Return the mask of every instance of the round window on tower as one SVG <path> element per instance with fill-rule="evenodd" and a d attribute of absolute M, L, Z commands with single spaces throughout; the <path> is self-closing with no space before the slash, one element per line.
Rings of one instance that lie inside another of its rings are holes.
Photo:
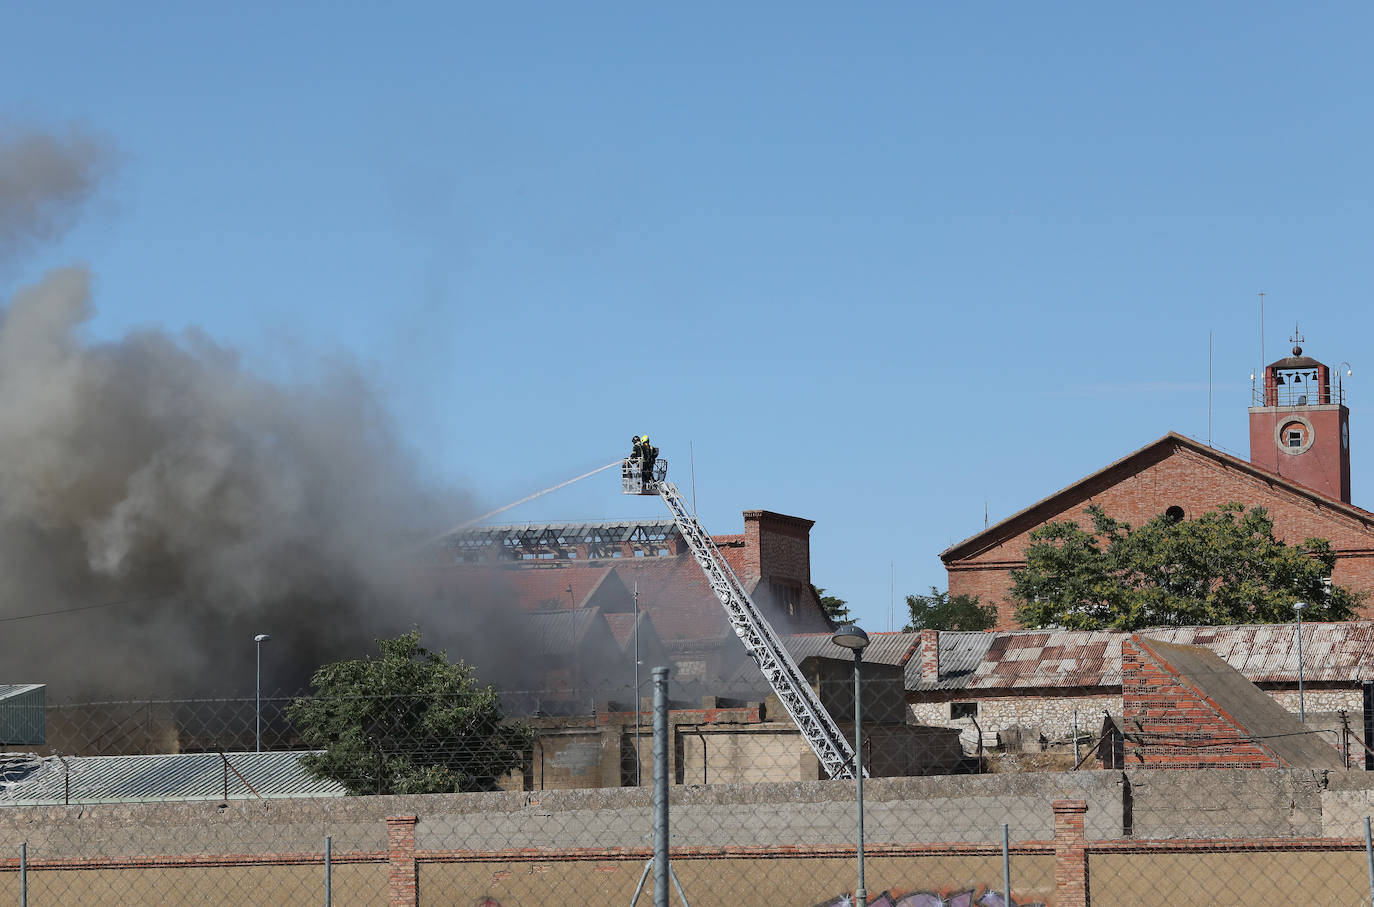
<path fill-rule="evenodd" d="M 1170 522 L 1179 523 L 1184 519 L 1185 515 L 1183 508 L 1177 505 L 1172 505 L 1165 510 L 1164 515 Z"/>
<path fill-rule="evenodd" d="M 1311 446 L 1313 442 L 1313 429 L 1311 424 L 1306 418 L 1299 416 L 1290 416 L 1276 426 L 1275 441 L 1280 450 L 1285 454 L 1294 455 L 1306 452 Z"/>

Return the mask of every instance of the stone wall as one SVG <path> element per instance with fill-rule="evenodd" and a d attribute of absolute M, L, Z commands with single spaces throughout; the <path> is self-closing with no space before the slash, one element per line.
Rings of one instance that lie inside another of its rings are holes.
<path fill-rule="evenodd" d="M 1076 709 L 1079 732 L 1097 736 L 1105 713 L 1121 715 L 1122 701 L 1119 693 L 1099 693 L 1084 691 L 1063 695 L 1057 692 L 1047 695 L 1037 691 L 1028 691 L 1023 695 L 985 697 L 963 690 L 963 695 L 953 694 L 909 694 L 908 699 L 920 696 L 924 701 L 908 702 L 909 720 L 918 724 L 959 729 L 965 752 L 975 752 L 980 727 L 984 750 L 1000 746 L 999 735 L 1009 727 L 1021 728 L 1023 739 L 1043 734 L 1048 741 L 1067 741 L 1072 735 Z M 977 702 L 976 728 L 974 720 L 967 718 L 951 719 L 951 703 Z"/>

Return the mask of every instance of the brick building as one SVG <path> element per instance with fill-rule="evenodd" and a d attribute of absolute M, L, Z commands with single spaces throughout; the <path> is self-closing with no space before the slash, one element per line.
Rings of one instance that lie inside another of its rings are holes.
<path fill-rule="evenodd" d="M 998 608 L 998 628 L 1014 627 L 1014 607 L 1010 597 L 1011 571 L 1023 567 L 1031 531 L 1049 522 L 1070 520 L 1086 524 L 1085 509 L 1095 503 L 1116 519 L 1138 526 L 1164 512 L 1191 519 L 1230 501 L 1266 508 L 1274 522 L 1276 536 L 1292 545 L 1312 536 L 1328 539 L 1336 552 L 1335 583 L 1368 594 L 1362 617 L 1374 617 L 1374 514 L 1351 504 L 1349 417 L 1340 380 L 1327 366 L 1294 347 L 1293 355 L 1268 365 L 1256 404 L 1250 408 L 1250 457 L 1247 461 L 1173 432 L 942 552 L 950 594 L 973 594 Z"/>
<path fill-rule="evenodd" d="M 674 669 L 674 683 L 708 682 L 729 675 L 746 656 L 720 605 L 672 520 L 482 526 L 445 537 L 424 576 L 432 594 L 448 606 L 496 615 L 591 611 L 603 616 L 623 649 L 632 641 L 633 614 L 647 614 Z M 712 538 L 751 596 L 780 633 L 823 632 L 831 629 L 810 584 L 810 532 L 813 521 L 763 510 L 744 511 L 744 532 Z M 603 629 L 586 619 L 534 622 L 562 632 L 583 634 L 588 640 L 604 636 Z M 620 684 L 630 663 L 622 657 L 605 659 L 605 676 Z M 512 622 L 511 632 L 522 639 L 531 622 Z M 589 660 L 583 657 L 582 681 L 595 681 L 585 668 Z M 574 647 L 586 651 L 580 640 Z"/>
<path fill-rule="evenodd" d="M 1127 675 L 1137 664 L 1126 651 L 1133 635 L 1115 631 L 1024 630 L 1007 632 L 923 631 L 912 633 L 873 633 L 863 659 L 867 670 L 877 665 L 894 665 L 903 670 L 908 724 L 959 730 L 966 753 L 1069 741 L 1074 730 L 1095 735 L 1108 715 L 1117 727 L 1131 711 L 1126 702 Z M 1374 622 L 1303 623 L 1301 650 L 1294 624 L 1157 628 L 1142 633 L 1162 645 L 1203 649 L 1215 656 L 1219 664 L 1291 716 L 1299 713 L 1299 665 L 1303 677 L 1306 724 L 1334 753 L 1349 732 L 1351 753 L 1359 754 L 1364 680 L 1374 679 Z M 830 644 L 826 636 L 798 635 L 784 640 L 797 660 L 822 654 Z"/>
<path fill-rule="evenodd" d="M 1119 745 L 1112 741 L 1111 750 L 1121 754 L 1123 766 L 1170 769 L 1279 768 L 1338 770 L 1345 767 L 1339 752 L 1208 648 L 1168 643 L 1136 634 L 1122 642 L 1122 676 L 1123 710 Z"/>

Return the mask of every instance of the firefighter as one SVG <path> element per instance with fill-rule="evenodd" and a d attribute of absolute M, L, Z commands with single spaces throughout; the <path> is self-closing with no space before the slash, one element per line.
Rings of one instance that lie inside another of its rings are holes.
<path fill-rule="evenodd" d="M 648 435 L 644 435 L 639 438 L 640 448 L 642 455 L 642 467 L 641 476 L 646 483 L 653 481 L 653 468 L 658 455 L 658 449 L 652 446 Z"/>

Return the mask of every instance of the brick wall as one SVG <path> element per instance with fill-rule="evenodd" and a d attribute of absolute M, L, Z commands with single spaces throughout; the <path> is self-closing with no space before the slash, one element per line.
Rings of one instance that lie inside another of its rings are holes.
<path fill-rule="evenodd" d="M 1238 722 L 1196 688 L 1185 682 L 1174 669 L 1136 636 L 1123 642 L 1122 669 L 1122 694 L 1126 736 L 1125 751 L 1126 767 L 1146 766 L 1170 769 L 1233 768 L 1281 768 L 1281 762 L 1268 748 L 1252 741 Z M 1139 743 L 1142 736 L 1149 742 L 1146 746 Z"/>
<path fill-rule="evenodd" d="M 1124 477 L 1111 477 L 1083 488 L 1083 493 L 1044 513 L 1041 523 L 1069 519 L 1087 525 L 1086 506 L 1095 502 L 1117 519 L 1139 526 L 1171 506 L 1180 506 L 1189 520 L 1230 501 L 1266 508 L 1274 521 L 1276 536 L 1292 545 L 1312 536 L 1329 539 L 1338 555 L 1333 581 L 1354 590 L 1371 593 L 1360 615 L 1366 619 L 1374 618 L 1374 530 L 1348 515 L 1305 498 L 1260 477 L 1250 475 L 1183 446 L 1175 446 L 1167 456 Z M 1016 627 L 1009 591 L 1011 570 L 1024 566 L 1030 528 L 972 556 L 946 562 L 950 595 L 971 594 L 997 606 L 999 629 Z"/>
<path fill-rule="evenodd" d="M 810 583 L 810 531 L 815 522 L 764 510 L 744 511 L 745 531 L 745 573 L 769 580 L 782 580 L 804 585 Z"/>

